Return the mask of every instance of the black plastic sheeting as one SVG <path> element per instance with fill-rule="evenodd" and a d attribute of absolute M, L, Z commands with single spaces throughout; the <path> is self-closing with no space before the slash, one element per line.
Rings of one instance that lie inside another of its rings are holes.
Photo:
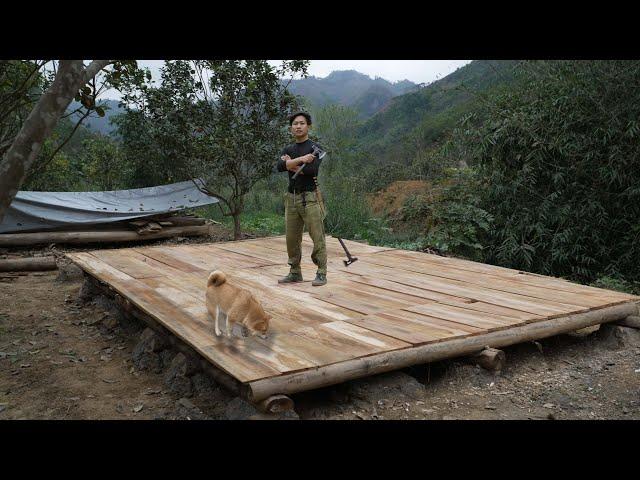
<path fill-rule="evenodd" d="M 201 193 L 191 180 L 168 185 L 126 190 L 94 192 L 43 192 L 21 191 L 15 197 L 0 225 L 0 233 L 21 232 L 58 229 L 88 225 L 94 225 L 174 212 L 217 203 L 218 199 Z"/>

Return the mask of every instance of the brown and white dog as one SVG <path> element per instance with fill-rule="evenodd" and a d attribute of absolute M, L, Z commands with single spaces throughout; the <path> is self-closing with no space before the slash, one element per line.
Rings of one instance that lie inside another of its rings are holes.
<path fill-rule="evenodd" d="M 264 310 L 260 304 L 248 290 L 231 284 L 227 282 L 226 275 L 221 271 L 217 270 L 212 272 L 208 278 L 206 293 L 206 305 L 209 313 L 214 320 L 216 336 L 221 336 L 220 323 L 225 316 L 227 337 L 231 337 L 232 329 L 235 324 L 245 327 L 251 335 L 258 335 L 265 339 L 269 324 L 270 317 Z"/>

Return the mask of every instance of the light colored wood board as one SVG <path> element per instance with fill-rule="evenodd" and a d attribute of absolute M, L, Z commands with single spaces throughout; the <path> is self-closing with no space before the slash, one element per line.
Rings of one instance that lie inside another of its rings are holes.
<path fill-rule="evenodd" d="M 137 252 L 153 259 L 157 261 L 168 265 L 183 272 L 187 272 L 205 271 L 201 266 L 194 265 L 191 263 L 183 261 L 180 257 L 180 251 L 173 248 L 170 251 L 165 247 L 148 247 L 146 248 L 133 248 Z M 169 251 L 173 254 L 167 253 Z"/>
<path fill-rule="evenodd" d="M 286 251 L 279 255 L 275 250 L 260 246 L 259 244 L 252 244 L 244 243 L 228 244 L 226 242 L 216 246 L 216 248 L 243 255 L 250 257 L 254 257 L 263 262 L 266 262 L 274 264 L 279 263 L 287 263 Z"/>
<path fill-rule="evenodd" d="M 472 300 L 468 298 L 454 296 L 440 293 L 423 289 L 402 284 L 393 281 L 350 272 L 349 279 L 353 282 L 362 284 L 375 286 L 384 290 L 399 291 L 420 298 L 424 300 L 443 301 L 447 300 L 453 302 L 465 303 L 472 302 Z"/>
<path fill-rule="evenodd" d="M 273 260 L 266 259 L 235 252 L 229 249 L 222 248 L 221 244 L 199 244 L 199 245 L 190 245 L 190 252 L 199 257 L 201 256 L 217 258 L 229 266 L 235 268 L 251 268 L 274 264 Z"/>
<path fill-rule="evenodd" d="M 365 267 L 369 275 L 377 275 L 383 278 L 416 287 L 485 302 L 547 317 L 585 310 L 584 308 L 535 299 L 530 297 L 494 290 L 454 280 L 441 279 L 416 272 L 408 272 L 396 270 L 391 267 L 370 264 Z"/>
<path fill-rule="evenodd" d="M 319 366 L 318 362 L 304 354 L 301 355 L 299 350 L 295 351 L 289 348 L 287 342 L 283 341 L 283 337 L 289 336 L 287 333 L 272 333 L 267 339 L 253 338 L 249 340 L 254 346 L 249 353 L 257 358 L 263 363 L 273 366 L 282 372 L 299 370 Z"/>
<path fill-rule="evenodd" d="M 404 308 L 405 310 L 422 314 L 458 323 L 474 326 L 488 330 L 505 326 L 512 326 L 525 323 L 525 321 L 510 317 L 506 317 L 489 313 L 476 311 L 449 305 L 432 303 L 428 304 L 416 305 Z"/>
<path fill-rule="evenodd" d="M 345 288 L 338 292 L 320 292 L 312 295 L 317 299 L 352 310 L 365 314 L 371 314 L 383 310 L 393 308 L 397 308 L 410 305 L 405 302 L 400 302 L 391 300 L 387 301 L 381 298 L 364 292 L 356 293 Z"/>
<path fill-rule="evenodd" d="M 494 277 L 496 276 L 506 280 L 521 282 L 528 285 L 568 292 L 573 292 L 583 295 L 590 295 L 607 299 L 613 298 L 623 300 L 633 300 L 635 296 L 619 292 L 574 283 L 567 280 L 555 277 L 540 275 L 522 271 L 460 259 L 453 257 L 443 257 L 425 253 L 402 250 L 388 251 L 384 256 L 404 259 L 408 258 L 413 262 L 431 265 L 435 264 L 444 268 L 484 274 Z"/>
<path fill-rule="evenodd" d="M 226 249 L 218 247 L 209 247 L 185 246 L 181 253 L 186 254 L 191 262 L 197 261 L 202 265 L 204 269 L 211 271 L 218 269 L 231 268 L 248 268 L 270 264 L 273 262 L 266 260 L 239 254 L 233 253 Z"/>
<path fill-rule="evenodd" d="M 392 308 L 401 304 L 409 305 L 433 301 L 422 296 L 409 295 L 400 291 L 400 287 L 394 290 L 382 288 L 377 286 L 353 281 L 351 277 L 337 276 L 320 288 L 312 285 L 311 282 L 302 282 L 291 285 L 294 289 L 307 292 L 313 294 L 319 299 L 318 295 L 323 295 L 338 293 L 351 293 L 358 297 L 371 301 L 375 306 L 388 306 Z M 398 305 L 392 305 L 387 302 L 393 302 Z M 398 283 L 394 285 L 401 287 Z"/>
<path fill-rule="evenodd" d="M 342 351 L 347 352 L 353 357 L 364 356 L 383 351 L 388 351 L 393 349 L 409 347 L 409 344 L 387 336 L 348 324 L 344 322 L 331 322 L 314 327 L 304 326 L 293 330 L 290 332 L 320 344 Z"/>
<path fill-rule="evenodd" d="M 109 283 L 113 281 L 128 281 L 134 278 L 105 263 L 87 252 L 80 252 L 78 253 L 69 253 L 65 255 L 84 270 L 99 279 Z"/>
<path fill-rule="evenodd" d="M 354 339 L 361 343 L 364 343 L 379 351 L 389 351 L 395 349 L 410 347 L 408 343 L 359 327 L 348 322 L 338 321 L 321 324 L 318 329 L 330 330 L 333 332 L 337 332 L 343 335 Z"/>
<path fill-rule="evenodd" d="M 439 303 L 450 305 L 480 312 L 484 312 L 521 320 L 526 322 L 531 321 L 536 321 L 545 319 L 546 317 L 525 312 L 484 302 L 474 302 L 470 303 L 466 302 L 461 302 L 446 300 L 441 300 Z"/>
<path fill-rule="evenodd" d="M 198 267 L 202 270 L 210 272 L 219 269 L 223 270 L 227 268 L 237 268 L 241 265 L 241 268 L 258 266 L 268 264 L 268 263 L 251 257 L 235 255 L 226 250 L 214 247 L 203 249 L 199 249 L 192 246 L 184 246 L 179 250 L 172 253 L 185 261 Z"/>
<path fill-rule="evenodd" d="M 422 265 L 415 261 L 398 262 L 397 259 L 385 257 L 384 254 L 379 254 L 372 258 L 366 258 L 367 262 L 400 269 L 411 272 L 420 273 L 431 277 L 462 282 L 473 285 L 482 286 L 493 290 L 521 295 L 545 301 L 550 301 L 589 308 L 606 304 L 606 300 L 591 297 L 575 292 L 569 293 L 531 285 L 484 274 L 479 272 L 465 272 L 458 270 L 431 265 Z"/>
<path fill-rule="evenodd" d="M 349 310 L 355 313 L 351 318 L 359 315 L 375 313 L 381 309 L 372 306 L 362 301 L 355 300 L 351 298 L 345 298 L 344 296 L 336 295 L 330 295 L 323 298 L 317 298 L 323 302 Z"/>
<path fill-rule="evenodd" d="M 452 329 L 448 330 L 437 326 L 431 326 L 423 322 L 416 321 L 412 319 L 406 314 L 395 314 L 387 312 L 378 312 L 380 313 L 364 316 L 350 320 L 347 322 L 359 327 L 404 341 L 413 345 L 439 341 L 459 336 L 464 336 L 469 335 L 471 333 L 456 329 Z"/>
<path fill-rule="evenodd" d="M 315 366 L 319 366 L 338 362 L 357 357 L 345 348 L 336 348 L 327 343 L 309 338 L 290 332 L 267 337 L 266 341 L 257 337 L 256 341 L 261 343 L 269 349 L 273 351 L 283 351 L 309 362 Z"/>
<path fill-rule="evenodd" d="M 125 273 L 134 278 L 142 278 L 163 276 L 168 274 L 180 272 L 164 264 L 162 264 L 131 249 L 111 249 L 107 250 L 95 250 L 90 252 L 90 254 L 107 264 Z"/>
<path fill-rule="evenodd" d="M 494 288 L 505 291 L 525 294 L 529 296 L 561 302 L 566 302 L 568 298 L 572 304 L 588 307 L 598 307 L 622 300 L 629 300 L 625 297 L 616 295 L 616 292 L 609 293 L 605 290 L 598 291 L 563 281 L 549 281 L 539 277 L 527 276 L 518 273 L 506 275 L 493 272 L 475 272 L 468 270 L 461 270 L 451 266 L 431 263 L 430 261 L 422 262 L 413 259 L 408 269 L 439 277 L 455 279 L 481 285 L 490 285 Z"/>
<path fill-rule="evenodd" d="M 212 259 L 206 256 L 193 255 L 184 249 L 184 245 L 180 246 L 170 246 L 154 247 L 166 258 L 168 263 L 169 259 L 175 259 L 176 261 L 192 266 L 188 272 L 185 268 L 183 271 L 187 273 L 211 272 L 217 266 L 221 266 L 221 262 L 212 263 Z"/>
<path fill-rule="evenodd" d="M 455 322 L 404 309 L 398 309 L 381 312 L 373 316 L 378 318 L 392 320 L 410 325 L 412 329 L 419 328 L 428 331 L 433 331 L 438 332 L 438 336 L 445 338 L 479 334 L 487 331 L 486 328 L 475 325 Z"/>
<path fill-rule="evenodd" d="M 441 329 L 451 335 L 476 334 L 482 333 L 486 331 L 486 329 L 478 326 L 455 322 L 415 312 L 413 312 L 403 309 L 387 311 L 381 313 L 382 316 L 393 315 L 401 319 L 419 323 L 429 326 L 429 327 Z"/>

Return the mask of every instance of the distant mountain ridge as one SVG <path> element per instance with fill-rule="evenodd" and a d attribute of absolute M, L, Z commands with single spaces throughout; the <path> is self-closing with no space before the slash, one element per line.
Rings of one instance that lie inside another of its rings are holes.
<path fill-rule="evenodd" d="M 379 77 L 372 79 L 368 76 L 353 70 L 334 71 L 326 77 L 320 78 L 314 76 L 292 81 L 288 87 L 289 91 L 297 95 L 301 95 L 310 103 L 309 107 L 318 108 L 333 103 L 353 107 L 365 120 L 380 110 L 393 98 L 417 90 L 420 86 L 408 80 L 404 80 L 393 83 Z M 125 108 L 119 107 L 119 101 L 108 99 L 98 100 L 99 105 L 105 106 L 105 116 L 96 118 L 95 114 L 84 120 L 82 125 L 91 131 L 110 136 L 116 128 L 110 124 L 111 117 L 125 112 Z M 68 109 L 69 113 L 79 107 L 79 103 L 73 100 Z M 72 116 L 70 120 L 76 120 L 81 116 L 77 114 Z"/>
<path fill-rule="evenodd" d="M 420 86 L 408 80 L 404 80 L 393 83 L 379 77 L 372 79 L 368 76 L 354 70 L 335 71 L 323 78 L 312 76 L 291 81 L 288 86 L 290 92 L 304 97 L 309 103 L 311 108 L 319 108 L 332 103 L 354 108 L 363 118 L 367 118 L 377 112 L 393 98 L 417 90 Z"/>
<path fill-rule="evenodd" d="M 360 126 L 355 134 L 362 145 L 367 145 L 367 149 L 378 162 L 383 164 L 393 160 L 405 163 L 411 160 L 417 149 L 424 148 L 433 142 L 438 140 L 443 133 L 449 131 L 462 116 L 472 109 L 478 93 L 503 85 L 508 85 L 513 79 L 513 72 L 518 62 L 514 60 L 489 61 L 485 60 L 475 60 L 441 79 L 409 93 L 391 98 L 386 104 Z"/>

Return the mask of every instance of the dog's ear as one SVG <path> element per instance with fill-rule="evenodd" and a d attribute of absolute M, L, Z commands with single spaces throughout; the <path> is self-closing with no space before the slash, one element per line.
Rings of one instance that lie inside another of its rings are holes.
<path fill-rule="evenodd" d="M 266 331 L 268 327 L 268 320 L 266 319 L 261 319 L 256 322 L 253 327 L 256 331 L 263 332 L 261 331 Z"/>

